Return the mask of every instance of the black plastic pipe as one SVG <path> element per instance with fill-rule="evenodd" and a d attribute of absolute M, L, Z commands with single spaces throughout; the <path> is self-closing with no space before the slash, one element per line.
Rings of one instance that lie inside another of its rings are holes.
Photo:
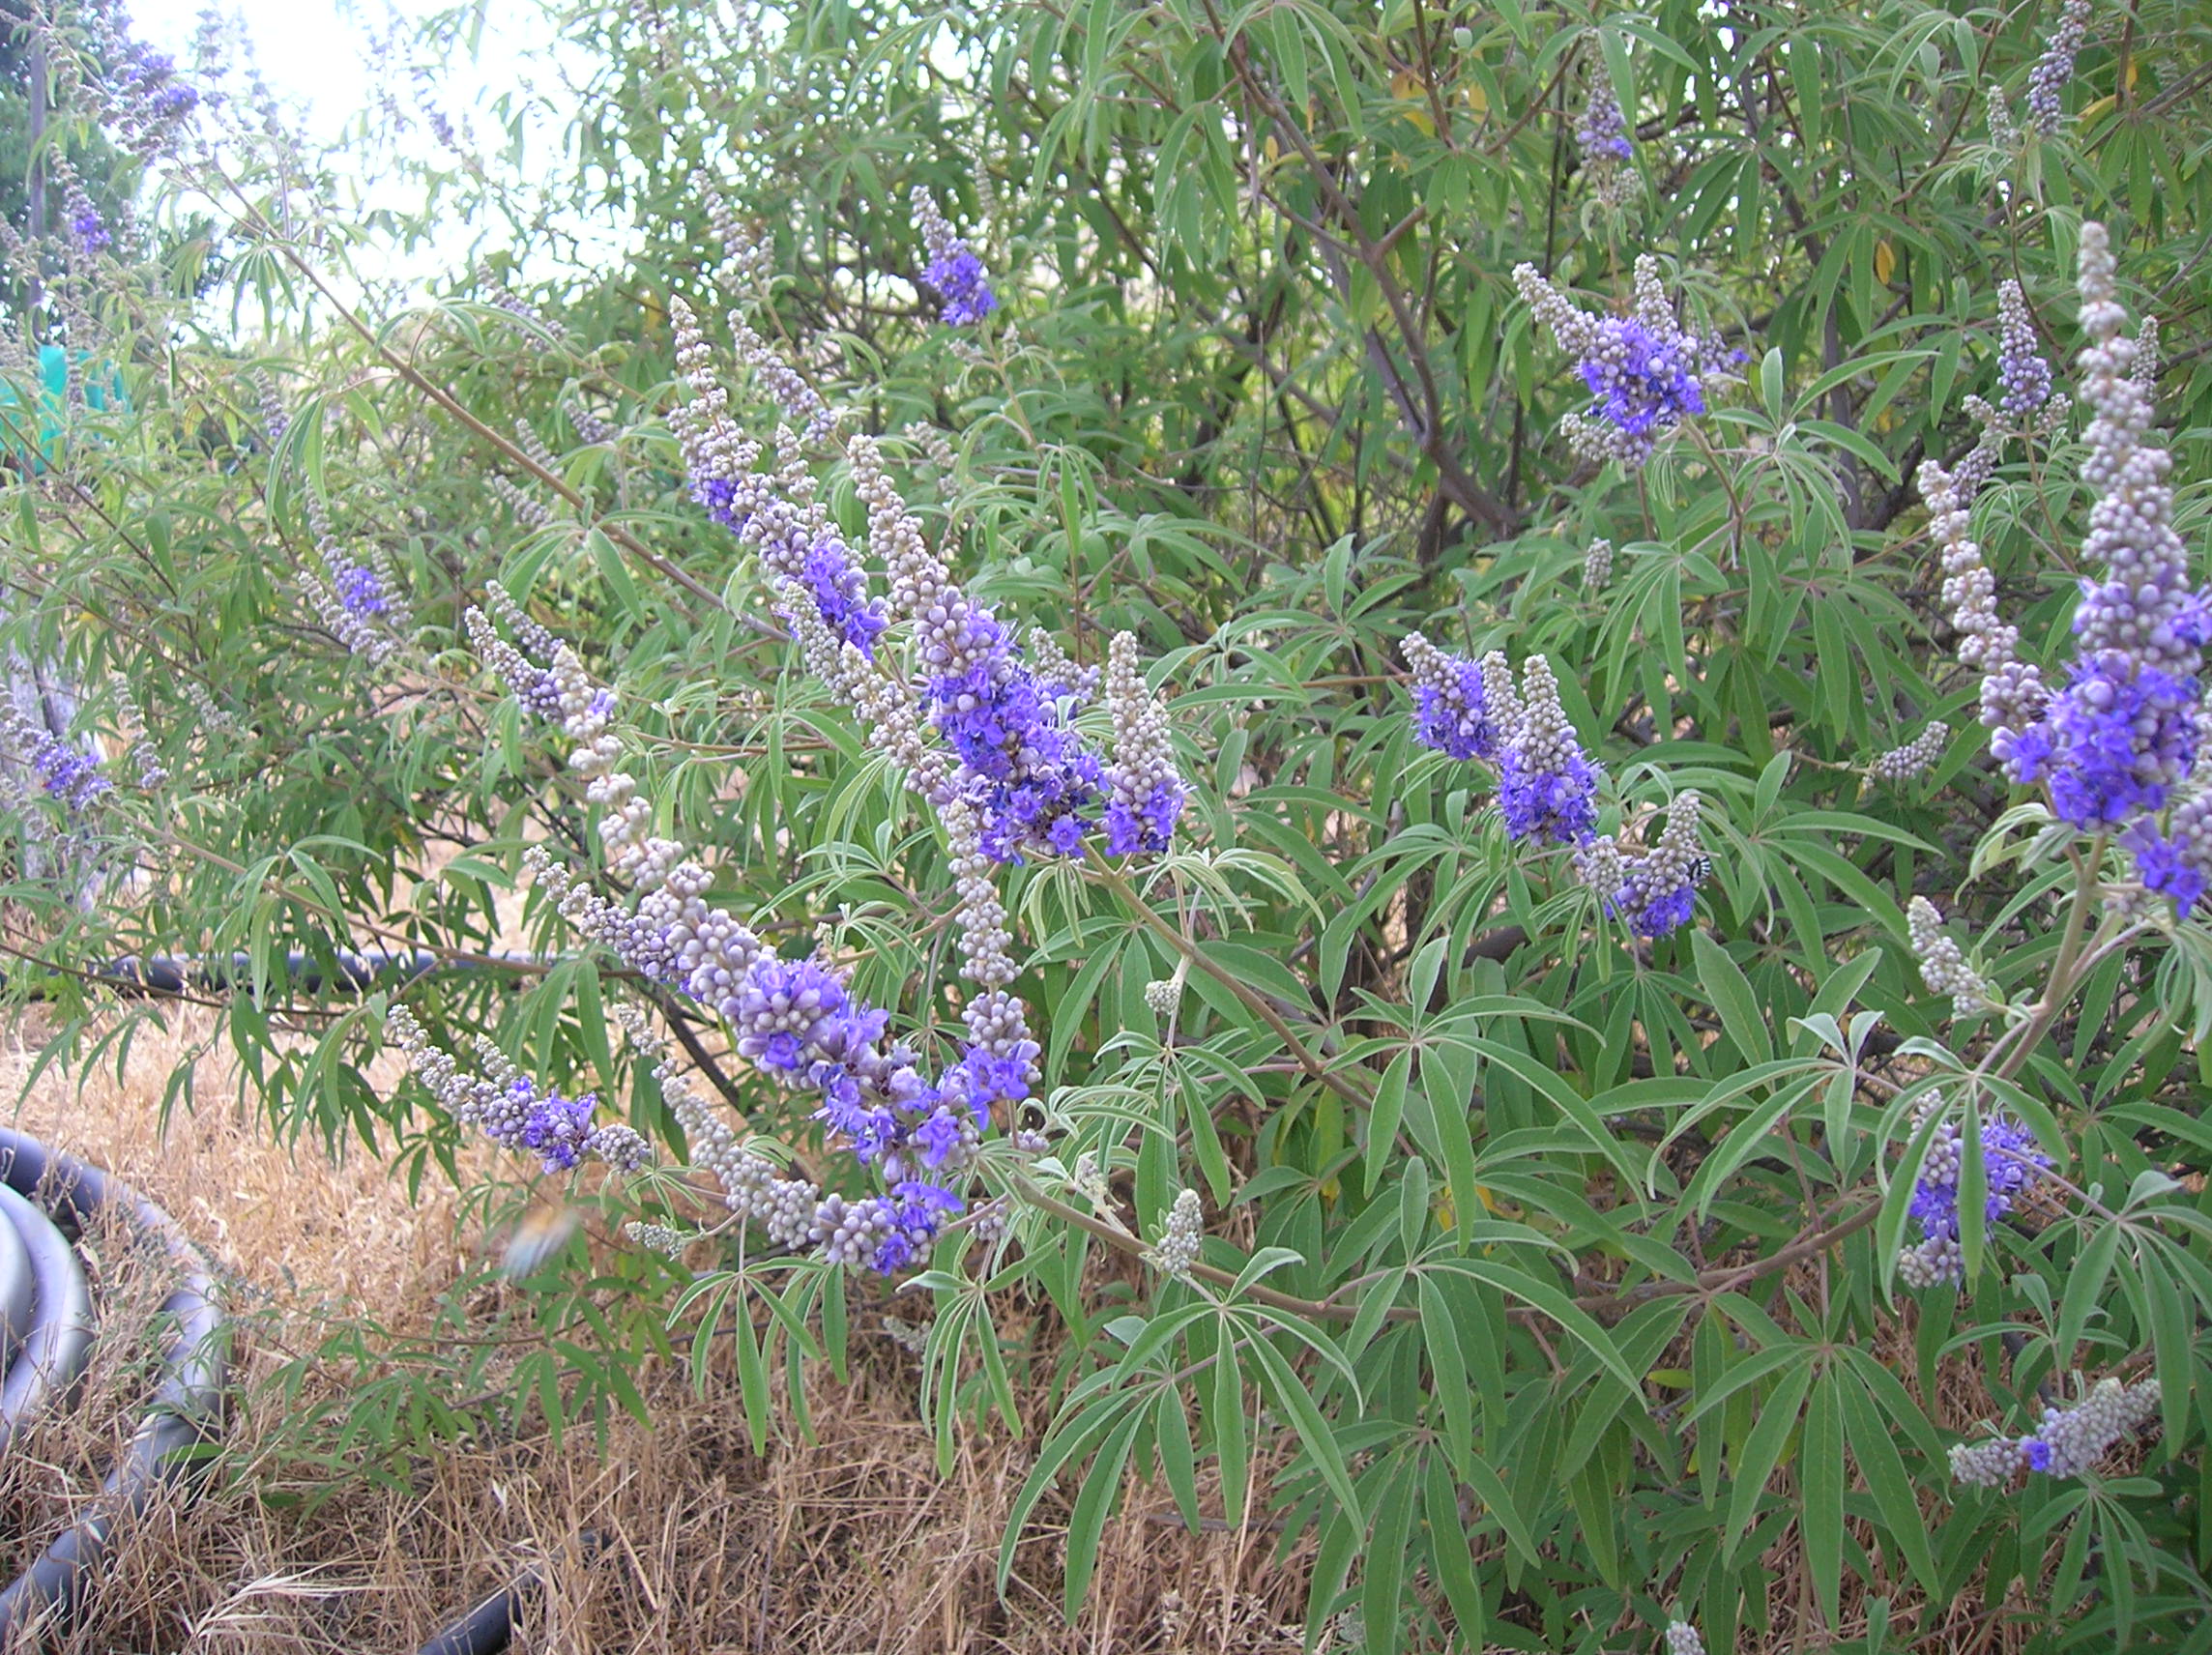
<path fill-rule="evenodd" d="M 567 957 L 509 950 L 457 960 L 423 949 L 393 951 L 341 949 L 329 962 L 335 969 L 326 974 L 326 959 L 297 948 L 268 962 L 272 980 L 303 993 L 336 992 L 364 993 L 381 986 L 403 986 L 428 974 L 450 972 L 478 972 L 517 965 L 544 969 L 562 963 Z M 197 989 L 218 990 L 253 982 L 253 956 L 238 951 L 228 956 L 128 955 L 93 969 L 86 975 L 102 986 L 128 996 L 176 996 Z M 37 1000 L 49 973 L 19 966 L 16 974 L 31 977 L 29 996 Z M 0 973 L 0 989 L 5 987 L 9 976 Z"/>
<path fill-rule="evenodd" d="M 27 1258 L 32 1290 L 29 1321 L 0 1386 L 0 1441 L 8 1438 L 46 1401 L 70 1392 L 90 1355 L 91 1303 L 64 1228 L 79 1234 L 105 1208 L 117 1209 L 142 1237 L 160 1246 L 180 1271 L 180 1283 L 163 1301 L 162 1373 L 154 1402 L 103 1483 L 102 1497 L 0 1594 L 0 1647 L 11 1647 L 29 1631 L 65 1623 L 73 1616 L 106 1562 L 117 1524 L 142 1512 L 161 1486 L 185 1475 L 197 1459 L 194 1451 L 219 1424 L 227 1368 L 226 1326 L 205 1259 L 165 1213 L 103 1173 L 12 1130 L 0 1128 L 0 1209 Z"/>
<path fill-rule="evenodd" d="M 92 1302 L 72 1241 L 107 1209 L 118 1209 L 141 1239 L 160 1246 L 180 1274 L 180 1284 L 164 1300 L 163 1370 L 154 1402 L 103 1483 L 102 1499 L 0 1593 L 0 1648 L 15 1648 L 23 1638 L 56 1633 L 75 1618 L 107 1561 L 118 1526 L 141 1514 L 162 1485 L 188 1477 L 221 1422 L 227 1378 L 227 1328 L 207 1260 L 166 1213 L 97 1169 L 12 1129 L 0 1128 L 0 1452 L 40 1409 L 70 1395 L 89 1361 L 93 1332 Z M 508 1648 L 525 1597 L 542 1584 L 534 1566 L 432 1637 L 421 1655 L 497 1655 Z"/>

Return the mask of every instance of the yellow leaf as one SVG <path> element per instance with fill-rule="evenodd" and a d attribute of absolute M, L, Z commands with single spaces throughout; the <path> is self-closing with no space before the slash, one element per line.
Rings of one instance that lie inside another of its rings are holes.
<path fill-rule="evenodd" d="M 2086 127 L 2111 111 L 2116 103 L 2116 97 L 2109 95 L 2093 102 L 2082 110 L 2079 119 L 2081 125 Z"/>
<path fill-rule="evenodd" d="M 1392 76 L 1392 94 L 1410 105 L 1403 112 L 1407 119 L 1425 133 L 1433 135 L 1435 129 L 1433 117 L 1428 107 L 1424 85 L 1411 70 L 1400 70 Z"/>
<path fill-rule="evenodd" d="M 1896 256 L 1892 246 L 1885 238 L 1877 242 L 1873 257 L 1874 274 L 1878 284 L 1887 285 L 1895 273 Z"/>
<path fill-rule="evenodd" d="M 1479 117 L 1487 116 L 1488 108 L 1487 92 L 1478 81 L 1470 80 L 1463 90 L 1463 98 L 1470 109 Z"/>

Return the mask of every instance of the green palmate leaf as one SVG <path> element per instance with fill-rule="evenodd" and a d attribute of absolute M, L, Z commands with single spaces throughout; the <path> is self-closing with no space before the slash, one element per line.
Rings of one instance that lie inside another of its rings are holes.
<path fill-rule="evenodd" d="M 1793 1352 L 1795 1359 L 1781 1371 L 1776 1386 L 1761 1399 L 1756 1423 L 1731 1466 L 1732 1488 L 1724 1533 L 1726 1552 L 1732 1553 L 1749 1529 L 1771 1476 L 1799 1422 L 1799 1413 L 1814 1378 L 1813 1366 L 1804 1352 Z"/>
<path fill-rule="evenodd" d="M 1840 1390 L 1849 1381 L 1832 1368 L 1818 1374 L 1808 1394 L 1799 1455 L 1799 1483 L 1804 1502 L 1801 1525 L 1817 1600 L 1829 1626 L 1839 1624 L 1844 1545 L 1845 1431 Z"/>
<path fill-rule="evenodd" d="M 1931 1551 L 1915 1486 L 1896 1443 L 1897 1421 L 1902 1418 L 1920 1419 L 1918 1408 L 1903 1398 L 1909 1414 L 1886 1412 L 1883 1402 L 1866 1388 L 1863 1372 L 1856 1381 L 1833 1386 L 1852 1457 L 1866 1480 L 1882 1522 L 1886 1545 L 1899 1549 L 1924 1589 L 1933 1590 L 1941 1577 Z"/>
<path fill-rule="evenodd" d="M 1143 1418 L 1133 1408 L 1107 1437 L 1083 1477 L 1069 1520 L 1067 1534 L 1067 1559 L 1062 1600 L 1065 1612 L 1072 1620 L 1087 1593 L 1091 1574 L 1095 1567 L 1102 1527 L 1119 1496 L 1123 1472 Z"/>

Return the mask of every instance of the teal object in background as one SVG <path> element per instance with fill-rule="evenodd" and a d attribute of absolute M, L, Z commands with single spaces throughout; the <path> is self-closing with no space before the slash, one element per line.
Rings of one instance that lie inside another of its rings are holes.
<path fill-rule="evenodd" d="M 68 420 L 70 357 L 65 347 L 47 343 L 37 350 L 40 381 L 37 396 L 37 454 L 25 452 L 29 422 L 19 414 L 20 396 L 16 384 L 0 380 L 0 444 L 15 461 L 40 471 L 57 456 Z M 119 372 L 110 367 L 86 372 L 83 384 L 83 403 L 88 411 L 101 412 L 129 407 Z"/>

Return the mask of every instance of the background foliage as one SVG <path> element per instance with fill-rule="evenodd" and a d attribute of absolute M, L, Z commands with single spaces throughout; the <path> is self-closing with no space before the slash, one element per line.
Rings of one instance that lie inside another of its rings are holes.
<path fill-rule="evenodd" d="M 1937 1648 L 1965 1602 L 2038 1648 L 2208 1647 L 2203 1032 L 2212 953 L 2193 921 L 2052 986 L 2064 915 L 2108 877 L 1994 768 L 1953 652 L 1912 470 L 1971 447 L 1965 393 L 1994 394 L 1996 283 L 2021 280 L 2049 356 L 2074 349 L 2072 258 L 2084 218 L 2111 225 L 2130 310 L 2160 316 L 2184 536 L 2202 544 L 2207 330 L 2206 15 L 2182 2 L 2095 10 L 2055 136 L 1990 134 L 1993 103 L 2016 113 L 2055 13 L 1927 4 L 1556 6 L 1094 0 L 972 11 L 824 3 L 797 15 L 555 7 L 575 82 L 492 152 L 457 133 L 433 165 L 387 145 L 435 111 L 435 82 L 401 78 L 354 153 L 423 183 L 422 218 L 348 218 L 327 204 L 318 167 L 239 94 L 170 158 L 140 246 L 70 267 L 91 303 L 64 342 L 128 383 L 129 408 L 74 413 L 65 452 L 10 476 L 8 642 L 84 685 L 84 727 L 152 743 L 169 779 L 105 801 L 73 849 L 97 881 L 22 876 L 7 891 L 13 990 L 59 1001 L 56 1062 L 130 1042 L 137 1018 L 78 973 L 124 953 L 241 954 L 224 1024 L 269 1127 L 451 1170 L 458 1133 L 413 1087 L 370 1084 L 381 1004 L 289 990 L 283 952 L 420 945 L 460 964 L 404 991 L 450 1045 L 481 1031 L 531 1072 L 611 1096 L 674 1148 L 655 1086 L 604 1009 L 638 989 L 529 896 L 526 958 L 504 957 L 527 841 L 587 853 L 589 809 L 459 638 L 459 609 L 499 579 L 624 693 L 665 817 L 713 857 L 718 901 L 795 940 L 815 931 L 925 1050 L 948 1050 L 946 869 L 934 829 L 795 661 L 753 567 L 688 500 L 671 435 L 673 297 L 710 320 L 738 307 L 889 448 L 908 497 L 974 590 L 1094 663 L 1122 627 L 1154 653 L 1195 803 L 1174 853 L 1120 873 L 1037 863 L 1008 884 L 1045 1039 L 1050 1150 L 1019 1178 L 1008 1248 L 941 1247 L 921 1407 L 940 1431 L 1041 1431 L 1033 1497 L 1065 1513 L 1067 1601 L 1125 1476 L 1165 1479 L 1188 1517 L 1265 1518 L 1314 1545 L 1309 1633 L 1388 1648 L 1645 1648 L 1677 1616 L 1718 1649 L 1766 1637 Z M 733 1335 L 754 1437 L 804 1422 L 804 1385 L 842 1370 L 851 1317 L 922 1310 L 799 1259 L 691 1272 L 578 1237 L 489 1310 L 538 1341 L 502 1382 L 509 1408 L 575 1419 L 633 1401 L 636 1360 Z M 1564 861 L 1508 847 L 1480 776 L 1412 742 L 1399 640 L 1416 627 L 1453 650 L 1548 655 L 1622 822 L 1698 789 L 1715 865 L 1693 928 L 1646 945 L 1606 923 Z M 2035 1125 L 2074 1195 L 1968 1239 L 1968 1285 L 1908 1293 L 1890 1275 L 1930 1082 L 1982 1062 L 2004 1020 L 1961 1021 L 1920 983 L 1902 909 L 1933 894 L 2006 998 L 2041 1016 L 2022 1065 L 1984 1093 Z M 1586 392 L 1512 289 L 1522 260 L 1605 305 L 1647 250 L 1741 375 L 1640 475 L 1579 461 L 1555 431 Z M 2085 499 L 2066 434 L 2001 468 L 1974 520 L 2031 659 L 2062 654 Z M 2001 1492 L 1952 1488 L 1944 1450 L 2079 1394 L 2071 1376 L 2156 1371 L 2164 1432 L 2122 1465 Z M 393 670 L 349 656 L 304 595 L 323 512 L 335 544 L 394 561 L 416 622 Z M 936 322 L 908 198 L 928 186 L 994 271 L 1002 313 L 971 335 Z M 480 228 L 490 256 L 411 302 L 372 278 L 388 249 L 457 222 Z M 1572 133 L 1595 84 L 1615 90 L 1636 139 L 1627 189 L 1598 190 Z M 368 1436 L 477 1428 L 428 1397 L 482 1389 L 422 1354 Z M 1205 1193 L 1208 1272 L 1179 1283 L 1135 1262 L 1184 1184 Z M 682 1031 L 751 1124 L 811 1153 L 818 1127 Z M 677 1185 L 580 1179 L 567 1199 L 621 1217 L 696 1211 Z M 1963 729 L 1924 777 L 1873 781 L 1864 767 L 1940 717 Z M 714 198 L 764 249 L 759 278 L 726 257 Z M 1244 1486 L 1260 1437 L 1298 1444 L 1272 1486 Z M 1620 548 L 1610 585 L 1581 578 L 1594 537 Z M 1085 1153 L 1112 1176 L 1102 1204 L 1067 1176 Z"/>

